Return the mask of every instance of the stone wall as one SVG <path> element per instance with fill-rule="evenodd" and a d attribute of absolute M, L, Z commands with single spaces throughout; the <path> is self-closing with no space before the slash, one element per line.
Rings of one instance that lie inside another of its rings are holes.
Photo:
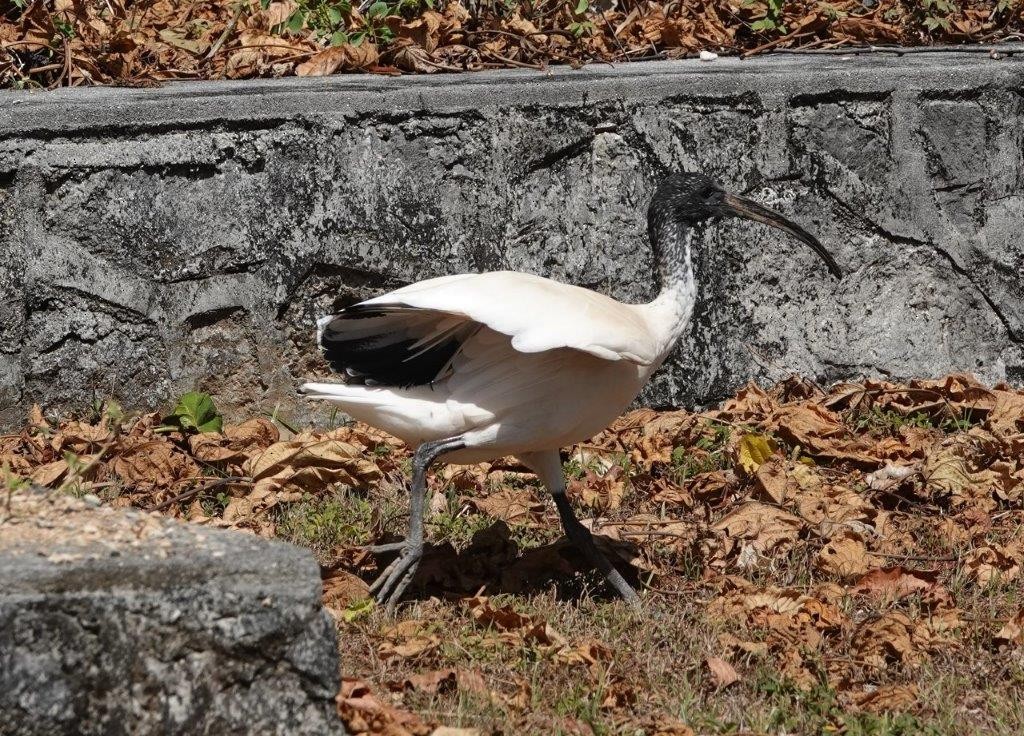
<path fill-rule="evenodd" d="M 704 232 L 714 269 L 702 275 L 702 293 L 692 330 L 642 398 L 653 404 L 712 403 L 751 378 L 766 382 L 797 371 L 826 381 L 863 375 L 905 377 L 968 369 L 989 380 L 1024 381 L 1024 238 L 1024 110 L 1022 62 L 979 55 L 924 54 L 911 56 L 803 57 L 642 63 L 622 66 L 397 78 L 361 76 L 237 83 L 173 84 L 160 89 L 80 89 L 51 93 L 0 93 L 0 425 L 16 425 L 33 401 L 61 410 L 87 405 L 94 396 L 112 396 L 132 408 L 160 407 L 192 387 L 211 391 L 230 414 L 279 409 L 299 421 L 318 411 L 294 397 L 296 384 L 322 370 L 312 333 L 317 315 L 412 280 L 467 270 L 522 269 L 595 288 L 627 301 L 652 298 L 651 259 L 644 228 L 646 202 L 661 173 L 672 168 L 701 168 L 731 187 L 791 215 L 819 235 L 850 274 L 836 283 L 804 247 L 758 225 L 728 220 Z"/>

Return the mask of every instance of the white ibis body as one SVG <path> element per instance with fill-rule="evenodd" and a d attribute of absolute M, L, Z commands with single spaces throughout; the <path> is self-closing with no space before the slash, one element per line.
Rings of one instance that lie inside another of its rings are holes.
<path fill-rule="evenodd" d="M 662 289 L 650 304 L 625 304 L 593 291 L 524 273 L 500 272 L 455 275 L 422 281 L 360 303 L 319 321 L 318 340 L 331 366 L 347 376 L 347 383 L 307 383 L 301 388 L 306 395 L 339 404 L 349 415 L 394 435 L 415 448 L 409 534 L 403 542 L 370 549 L 401 552 L 370 588 L 391 611 L 411 581 L 423 552 L 423 512 L 426 469 L 437 459 L 471 464 L 512 454 L 535 472 L 553 496 L 567 535 L 625 599 L 636 605 L 637 593 L 595 547 L 591 534 L 576 518 L 566 497 L 559 449 L 596 435 L 629 406 L 688 326 L 696 297 L 694 263 L 701 251 L 693 242 L 694 225 L 714 217 L 741 216 L 781 228 L 809 245 L 838 276 L 838 265 L 815 238 L 793 222 L 749 200 L 730 194 L 703 174 L 685 173 L 670 175 L 658 188 L 648 209 L 648 228 Z"/>

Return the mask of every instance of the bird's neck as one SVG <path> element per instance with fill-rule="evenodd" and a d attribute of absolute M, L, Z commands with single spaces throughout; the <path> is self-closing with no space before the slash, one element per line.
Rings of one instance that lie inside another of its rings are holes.
<path fill-rule="evenodd" d="M 649 222 L 649 232 L 660 289 L 662 293 L 676 289 L 688 282 L 692 282 L 694 277 L 692 245 L 693 231 L 689 225 L 677 219 Z"/>
<path fill-rule="evenodd" d="M 648 227 L 660 289 L 659 294 L 651 305 L 659 315 L 667 352 L 688 326 L 696 299 L 696 286 L 694 274 L 694 255 L 691 249 L 693 230 L 688 224 L 676 217 L 670 212 L 653 208 L 649 214 Z"/>

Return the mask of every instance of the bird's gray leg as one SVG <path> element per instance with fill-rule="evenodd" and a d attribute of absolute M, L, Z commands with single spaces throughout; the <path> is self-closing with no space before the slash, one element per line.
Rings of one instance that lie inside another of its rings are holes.
<path fill-rule="evenodd" d="M 459 437 L 424 443 L 417 448 L 413 458 L 413 472 L 410 497 L 410 521 L 408 534 L 403 542 L 368 548 L 373 552 L 400 551 L 399 557 L 381 572 L 369 589 L 379 603 L 384 604 L 389 615 L 394 612 L 397 603 L 412 580 L 423 554 L 424 542 L 424 504 L 426 485 L 426 473 L 431 464 L 441 455 L 465 447 L 463 440 Z"/>
<path fill-rule="evenodd" d="M 520 460 L 535 471 L 552 494 L 564 529 L 569 540 L 582 552 L 593 567 L 602 573 L 607 581 L 619 594 L 628 603 L 634 608 L 639 608 L 640 600 L 636 592 L 596 546 L 591 532 L 577 518 L 565 493 L 566 487 L 560 457 L 557 450 L 520 455 Z"/>
<path fill-rule="evenodd" d="M 553 498 L 558 509 L 562 524 L 568 538 L 577 548 L 581 550 L 592 565 L 603 574 L 608 583 L 619 593 L 622 598 L 634 608 L 638 608 L 640 604 L 639 596 L 619 572 L 597 548 L 591 532 L 577 519 L 562 487 L 559 491 L 552 491 Z"/>

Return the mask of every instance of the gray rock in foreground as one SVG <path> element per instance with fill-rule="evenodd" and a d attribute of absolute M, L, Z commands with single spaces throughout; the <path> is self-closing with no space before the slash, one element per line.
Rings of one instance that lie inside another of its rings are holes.
<path fill-rule="evenodd" d="M 45 94 L 0 93 L 0 424 L 18 424 L 33 401 L 60 410 L 87 406 L 94 395 L 116 397 L 131 408 L 164 407 L 177 394 L 197 387 L 213 393 L 229 413 L 249 415 L 258 407 L 301 419 L 311 408 L 294 396 L 297 384 L 323 370 L 312 339 L 316 316 L 412 280 L 462 271 L 516 269 L 581 284 L 633 302 L 652 298 L 651 259 L 644 226 L 645 205 L 662 171 L 683 167 L 704 169 L 726 184 L 790 215 L 818 234 L 850 274 L 837 284 L 805 248 L 765 227 L 730 220 L 706 231 L 711 257 L 691 331 L 642 399 L 651 404 L 701 405 L 717 401 L 748 380 L 771 381 L 795 371 L 827 381 L 866 375 L 900 378 L 969 370 L 990 381 L 1024 382 L 1024 97 L 1024 59 L 993 60 L 982 54 L 923 54 L 664 62 L 549 70 L 391 78 L 365 76 L 172 85 L 159 89 L 78 89 Z"/>
<path fill-rule="evenodd" d="M 75 734 L 344 734 L 333 703 L 340 682 L 334 625 L 321 607 L 318 568 L 306 550 L 241 534 L 186 525 L 141 513 L 94 509 L 64 496 L 16 493 L 9 508 L 0 498 L 0 735 Z"/>

